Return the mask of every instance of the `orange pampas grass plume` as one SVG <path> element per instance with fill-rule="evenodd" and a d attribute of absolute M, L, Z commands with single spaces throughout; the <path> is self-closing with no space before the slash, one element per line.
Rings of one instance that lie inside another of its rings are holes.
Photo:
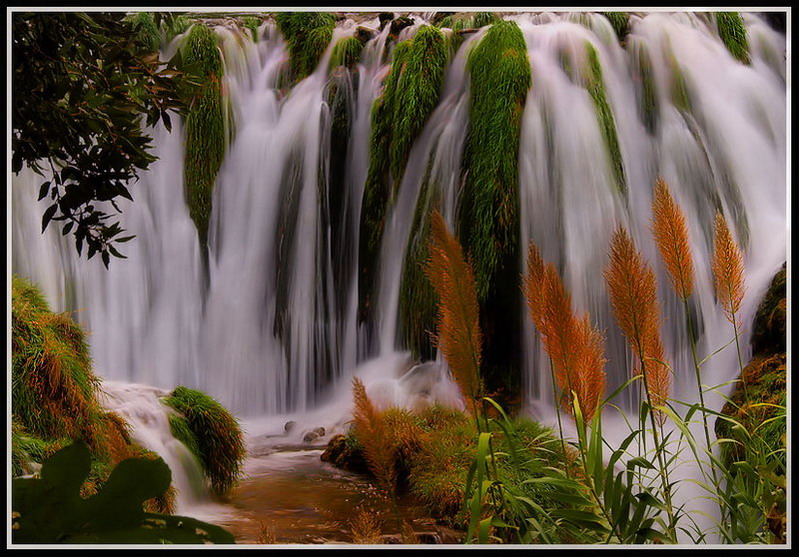
<path fill-rule="evenodd" d="M 481 351 L 481 335 L 479 323 L 479 311 L 474 274 L 471 264 L 464 257 L 461 246 L 456 238 L 448 232 L 443 216 L 435 210 L 432 214 L 432 230 L 429 250 L 430 254 L 425 268 L 425 272 L 439 298 L 437 321 L 437 334 L 433 340 L 446 359 L 456 382 L 459 386 L 469 406 L 473 408 L 482 391 L 480 379 Z"/>
<path fill-rule="evenodd" d="M 655 186 L 652 207 L 652 231 L 658 248 L 669 275 L 673 288 L 682 299 L 687 299 L 691 294 L 693 287 L 693 264 L 688 237 L 688 231 L 684 215 L 672 197 L 667 184 L 662 178 L 657 178 Z"/>
<path fill-rule="evenodd" d="M 739 325 L 735 322 L 735 316 L 738 312 L 744 295 L 744 270 L 742 254 L 731 233 L 723 216 L 717 212 L 715 219 L 714 246 L 712 265 L 716 295 L 723 308 L 728 320 L 735 326 Z"/>
<path fill-rule="evenodd" d="M 524 292 L 532 318 L 541 335 L 544 347 L 551 359 L 554 376 L 563 395 L 561 402 L 567 413 L 572 414 L 571 393 L 575 393 L 582 413 L 587 422 L 591 420 L 605 389 L 604 356 L 604 340 L 600 332 L 592 327 L 587 313 L 582 319 L 576 318 L 572 312 L 571 299 L 554 266 L 550 263 L 545 264 L 537 247 L 532 242 L 528 252 L 528 273 L 524 280 Z"/>
<path fill-rule="evenodd" d="M 665 365 L 662 343 L 660 337 L 660 311 L 657 296 L 657 285 L 654 273 L 649 265 L 645 263 L 630 237 L 624 228 L 620 227 L 615 231 L 611 242 L 609 266 L 603 272 L 609 288 L 611 302 L 617 322 L 632 349 L 644 366 L 647 389 L 653 405 L 657 401 L 664 402 L 668 396 L 669 379 L 668 369 Z"/>
<path fill-rule="evenodd" d="M 393 437 L 386 426 L 382 413 L 376 409 L 367 395 L 365 387 L 359 378 L 353 377 L 353 397 L 354 401 L 353 424 L 357 438 L 364 448 L 364 455 L 370 469 L 377 479 L 381 487 L 389 493 L 393 494 L 396 478 L 396 470 L 394 462 L 394 450 Z"/>

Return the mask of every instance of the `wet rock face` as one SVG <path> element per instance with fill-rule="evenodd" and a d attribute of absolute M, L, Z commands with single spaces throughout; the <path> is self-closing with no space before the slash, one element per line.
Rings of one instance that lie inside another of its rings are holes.
<path fill-rule="evenodd" d="M 303 437 L 303 441 L 306 443 L 311 443 L 322 437 L 327 433 L 324 427 L 316 427 L 311 430 L 306 432 Z"/>
<path fill-rule="evenodd" d="M 782 353 L 786 352 L 786 263 L 775 276 L 769 288 L 759 306 L 755 318 L 752 339 L 753 354 L 757 355 Z"/>

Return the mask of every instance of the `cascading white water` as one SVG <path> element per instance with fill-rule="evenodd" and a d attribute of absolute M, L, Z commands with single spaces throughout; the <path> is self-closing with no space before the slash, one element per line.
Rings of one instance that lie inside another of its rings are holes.
<path fill-rule="evenodd" d="M 389 30 L 374 17 L 357 23 L 374 31 L 355 72 L 338 67 L 336 85 L 348 108 L 350 127 L 340 192 L 329 184 L 332 118 L 326 94 L 331 82 L 327 61 L 336 39 L 353 34 L 356 22 L 342 21 L 315 72 L 289 89 L 279 81 L 289 53 L 274 23 L 262 24 L 257 42 L 234 27 L 216 27 L 225 66 L 224 87 L 232 109 L 233 138 L 216 182 L 211 219 L 207 276 L 195 228 L 184 202 L 182 131 L 177 117 L 172 134 L 159 127 L 153 131 L 157 161 L 132 189 L 136 202 L 123 204 L 122 225 L 138 238 L 125 245 L 126 260 L 113 259 L 109 270 L 75 255 L 74 245 L 53 226 L 40 236 L 36 178 L 25 172 L 13 179 L 12 270 L 40 284 L 54 309 L 73 309 L 87 328 L 97 372 L 107 378 L 170 389 L 180 384 L 204 390 L 241 415 L 253 417 L 312 411 L 328 399 L 347 398 L 349 378 L 361 364 L 364 377 L 373 377 L 376 362 L 392 377 L 409 369 L 398 334 L 401 275 L 419 192 L 427 170 L 440 188 L 442 213 L 453 224 L 461 182 L 460 168 L 468 122 L 469 88 L 465 54 L 482 33 L 471 35 L 450 62 L 439 103 L 412 148 L 395 203 L 389 206 L 378 271 L 379 313 L 378 350 L 358 320 L 358 244 L 361 203 L 368 166 L 372 103 L 380 94 L 388 63 L 384 57 Z M 696 269 L 694 309 L 700 324 L 699 353 L 707 355 L 728 343 L 734 334 L 715 301 L 709 267 L 714 213 L 721 207 L 744 247 L 747 293 L 740 315 L 746 339 L 756 306 L 787 251 L 786 170 L 787 165 L 785 39 L 752 13 L 744 15 L 751 46 L 751 66 L 734 61 L 706 17 L 687 13 L 654 13 L 631 17 L 631 33 L 623 47 L 606 19 L 598 14 L 520 14 L 505 16 L 518 22 L 525 36 L 533 77 L 523 116 L 519 158 L 522 247 L 535 240 L 546 259 L 557 263 L 576 306 L 605 331 L 610 389 L 624 382 L 631 367 L 623 340 L 613 321 L 601 272 L 614 226 L 623 223 L 658 274 L 666 350 L 674 369 L 674 397 L 692 400 L 696 387 L 680 302 L 672 292 L 649 233 L 651 192 L 656 176 L 665 178 L 688 220 Z M 612 167 L 593 102 L 583 83 L 563 70 L 562 52 L 583 60 L 586 41 L 596 48 L 618 135 L 627 192 L 615 190 Z M 533 415 L 549 421 L 554 414 L 548 368 L 529 319 L 524 319 L 526 401 Z M 736 377 L 737 355 L 729 347 L 702 366 L 705 385 L 718 385 Z M 648 58 L 657 99 L 652 126 L 640 114 L 641 79 L 637 66 L 643 51 Z M 671 94 L 677 77 L 683 78 L 691 109 L 680 107 Z M 412 36 L 421 20 L 401 32 L 399 40 Z M 628 392 L 622 406 L 632 407 L 636 393 Z M 719 409 L 721 397 L 710 397 L 707 404 Z M 330 231 L 334 217 L 340 224 L 337 236 Z"/>

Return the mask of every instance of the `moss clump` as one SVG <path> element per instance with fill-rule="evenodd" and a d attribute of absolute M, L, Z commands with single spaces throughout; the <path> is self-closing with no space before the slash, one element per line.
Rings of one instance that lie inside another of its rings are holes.
<path fill-rule="evenodd" d="M 414 357 L 421 360 L 430 360 L 435 358 L 435 348 L 432 335 L 436 332 L 437 297 L 431 284 L 424 272 L 424 265 L 429 257 L 429 247 L 432 211 L 439 205 L 439 193 L 437 184 L 431 181 L 428 176 L 423 183 L 417 202 L 403 268 L 400 290 L 400 309 L 401 333 L 405 344 L 411 351 Z"/>
<path fill-rule="evenodd" d="M 470 53 L 467 64 L 470 80 L 469 128 L 465 146 L 464 169 L 467 181 L 461 198 L 460 230 L 461 240 L 465 248 L 473 256 L 479 299 L 485 301 L 502 261 L 517 249 L 518 219 L 518 159 L 520 127 L 527 92 L 531 85 L 531 73 L 524 36 L 515 22 L 501 21 L 492 25 L 481 41 Z"/>
<path fill-rule="evenodd" d="M 224 407 L 211 397 L 199 391 L 179 386 L 168 396 L 162 400 L 165 404 L 180 413 L 185 420 L 186 425 L 181 424 L 176 420 L 170 420 L 170 427 L 190 443 L 194 443 L 187 432 L 191 432 L 196 440 L 195 449 L 213 491 L 220 496 L 226 493 L 237 483 L 245 453 L 245 449 L 242 432 L 237 421 Z"/>
<path fill-rule="evenodd" d="M 626 38 L 630 31 L 629 18 L 629 14 L 625 12 L 603 12 L 603 14 L 610 22 L 620 42 L 623 42 Z"/>
<path fill-rule="evenodd" d="M 394 50 L 391 67 L 385 82 L 383 93 L 373 104 L 369 171 L 365 185 L 361 219 L 360 260 L 363 261 L 360 292 L 362 313 L 368 302 L 368 297 L 373 288 L 374 273 L 374 263 L 380 248 L 386 210 L 400 182 L 411 147 L 422 130 L 439 99 L 447 61 L 447 52 L 443 34 L 437 28 L 425 25 L 419 28 L 412 39 L 398 44 Z"/>
<path fill-rule="evenodd" d="M 84 441 L 91 451 L 91 464 L 89 476 L 81 489 L 84 495 L 92 495 L 106 482 L 115 465 L 125 459 L 149 452 L 132 442 L 128 425 L 121 416 L 103 410 L 97 399 L 99 380 L 93 373 L 83 330 L 67 315 L 52 313 L 40 291 L 24 278 L 13 276 L 12 282 L 12 474 L 17 475 L 30 472 L 30 463 L 42 464 L 52 454 L 76 440 Z"/>
<path fill-rule="evenodd" d="M 782 268 L 773 278 L 769 288 L 759 306 L 754 321 L 752 339 L 752 346 L 754 354 L 769 354 L 786 352 L 787 333 L 786 324 L 787 315 L 786 294 L 786 264 L 783 264 Z"/>
<path fill-rule="evenodd" d="M 295 81 L 303 79 L 312 73 L 316 68 L 323 53 L 332 39 L 335 22 L 334 14 L 319 12 L 280 12 L 274 17 L 279 29 L 287 43 L 290 56 L 292 74 Z"/>
<path fill-rule="evenodd" d="M 202 462 L 202 454 L 200 450 L 199 443 L 196 436 L 190 427 L 186 418 L 181 414 L 169 414 L 168 419 L 171 432 L 173 437 L 185 445 L 188 450 L 196 457 L 198 461 Z"/>
<path fill-rule="evenodd" d="M 170 41 L 179 35 L 186 32 L 192 25 L 192 21 L 186 16 L 179 14 L 164 14 L 163 23 L 167 41 Z"/>
<path fill-rule="evenodd" d="M 586 87 L 594 103 L 599 122 L 608 151 L 617 189 L 621 194 L 626 195 L 627 188 L 622 158 L 618 138 L 615 120 L 611 109 L 607 101 L 601 67 L 595 47 L 591 43 L 586 42 L 587 59 L 588 59 L 585 78 Z"/>
<path fill-rule="evenodd" d="M 138 12 L 132 18 L 132 23 L 135 34 L 134 39 L 141 53 L 151 53 L 160 50 L 161 35 L 153 14 L 148 12 Z"/>
<path fill-rule="evenodd" d="M 32 435 L 45 439 L 69 438 L 82 439 L 92 448 L 98 448 L 98 432 L 102 425 L 102 411 L 94 398 L 99 381 L 92 371 L 88 348 L 82 330 L 67 314 L 56 314 L 51 312 L 38 289 L 21 277 L 13 276 L 12 281 L 12 408 L 22 427 Z"/>
<path fill-rule="evenodd" d="M 340 40 L 335 44 L 331 54 L 329 66 L 331 69 L 342 66 L 348 68 L 353 68 L 360 60 L 363 49 L 363 43 L 355 37 L 347 37 Z"/>
<path fill-rule="evenodd" d="M 217 44 L 217 34 L 203 24 L 196 24 L 191 28 L 183 45 L 183 69 L 200 84 L 188 92 L 190 99 L 185 115 L 186 139 L 186 153 L 184 161 L 184 174 L 186 195 L 190 216 L 195 223 L 203 251 L 207 249 L 209 221 L 212 209 L 212 196 L 216 178 L 224 157 L 226 148 L 225 121 L 225 110 L 222 93 L 223 63 Z"/>
<path fill-rule="evenodd" d="M 745 64 L 750 64 L 749 48 L 744 21 L 740 14 L 736 12 L 718 12 L 716 15 L 716 22 L 718 29 L 719 35 L 727 48 L 734 58 Z"/>
<path fill-rule="evenodd" d="M 644 43 L 638 42 L 633 50 L 634 58 L 633 68 L 639 85 L 638 89 L 639 101 L 639 114 L 648 132 L 652 134 L 656 134 L 659 114 L 659 101 L 655 78 L 651 60 L 648 49 Z"/>
<path fill-rule="evenodd" d="M 252 16 L 247 16 L 242 18 L 241 23 L 242 26 L 250 31 L 253 42 L 258 42 L 259 36 L 259 28 L 261 24 L 261 20 L 259 18 Z"/>

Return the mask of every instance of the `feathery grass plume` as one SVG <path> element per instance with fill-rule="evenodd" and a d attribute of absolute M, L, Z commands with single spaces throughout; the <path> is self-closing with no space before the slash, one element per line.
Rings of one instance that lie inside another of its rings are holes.
<path fill-rule="evenodd" d="M 355 544 L 362 544 L 373 545 L 382 543 L 381 533 L 382 531 L 383 521 L 379 514 L 373 511 L 359 508 L 354 516 L 349 520 L 349 524 L 352 534 L 352 542 Z"/>
<path fill-rule="evenodd" d="M 575 393 L 582 413 L 586 420 L 590 421 L 604 392 L 605 382 L 603 348 L 603 338 L 600 332 L 592 327 L 587 313 L 582 319 L 578 319 L 572 311 L 571 298 L 553 264 L 547 263 L 544 267 L 542 281 L 542 314 L 540 320 L 540 331 L 545 348 L 552 361 L 554 373 L 562 393 L 561 402 L 567 413 L 572 414 L 571 392 Z"/>
<path fill-rule="evenodd" d="M 721 213 L 717 213 L 715 218 L 714 249 L 712 260 L 712 269 L 717 299 L 722 304 L 726 317 L 733 325 L 737 327 L 735 316 L 739 311 L 745 290 L 744 283 L 744 270 L 742 254 L 730 231 L 724 218 Z"/>
<path fill-rule="evenodd" d="M 611 243 L 609 265 L 603 273 L 609 288 L 610 297 L 616 319 L 631 348 L 642 363 L 646 373 L 645 378 L 648 384 L 649 396 L 657 400 L 664 401 L 668 396 L 668 391 L 661 390 L 668 386 L 668 382 L 663 380 L 661 367 L 657 362 L 664 363 L 662 344 L 660 337 L 660 310 L 657 295 L 657 285 L 654 273 L 649 265 L 644 261 L 624 227 L 619 227 L 614 233 Z"/>
<path fill-rule="evenodd" d="M 475 278 L 471 263 L 465 260 L 460 243 L 448 230 L 443 217 L 437 210 L 432 213 L 432 232 L 429 250 L 430 254 L 425 271 L 439 298 L 437 322 L 437 332 L 434 341 L 445 357 L 454 377 L 466 400 L 474 405 L 482 390 L 480 376 L 481 354 L 481 333 L 479 323 L 479 311 Z"/>
<path fill-rule="evenodd" d="M 685 217 L 679 206 L 675 202 L 669 190 L 668 184 L 661 178 L 657 178 L 655 186 L 652 207 L 652 230 L 656 243 L 669 275 L 670 280 L 674 289 L 683 300 L 689 297 L 693 289 L 693 277 L 694 271 Z"/>
<path fill-rule="evenodd" d="M 365 458 L 370 469 L 384 490 L 393 496 L 397 473 L 394 458 L 394 446 L 393 437 L 387 428 L 381 412 L 374 406 L 367 395 L 365 387 L 359 377 L 353 377 L 353 397 L 354 401 L 353 424 L 357 438 L 363 446 Z"/>
<path fill-rule="evenodd" d="M 541 255 L 540 250 L 532 241 L 528 249 L 527 269 L 527 273 L 523 278 L 524 293 L 530 313 L 534 323 L 540 332 L 542 328 L 542 323 L 544 291 L 545 263 Z"/>

